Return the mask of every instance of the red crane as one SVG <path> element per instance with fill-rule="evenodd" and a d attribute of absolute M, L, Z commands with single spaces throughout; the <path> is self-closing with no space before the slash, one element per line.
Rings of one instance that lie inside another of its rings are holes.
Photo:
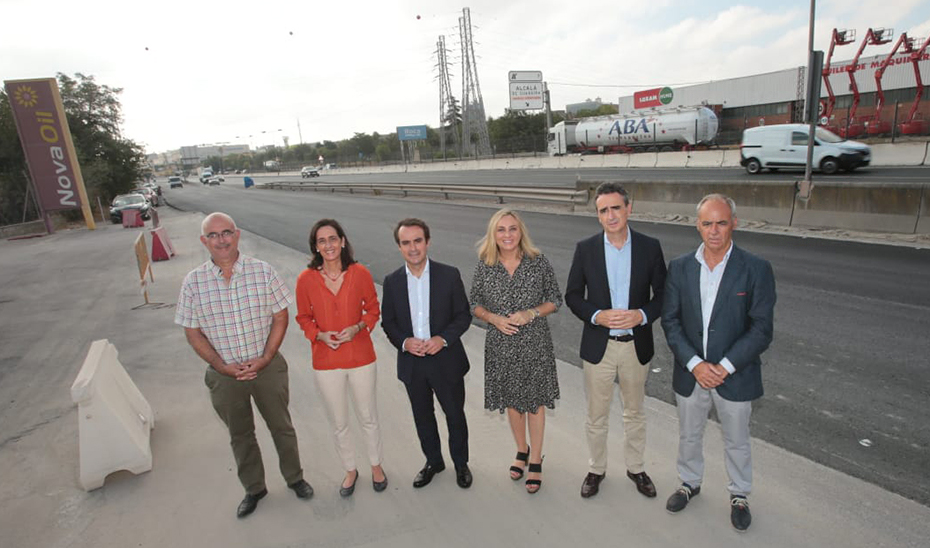
<path fill-rule="evenodd" d="M 891 129 L 891 123 L 880 120 L 885 98 L 881 82 L 885 70 L 891 63 L 899 48 L 904 45 L 903 53 L 913 53 L 913 47 L 915 39 L 907 37 L 907 33 L 903 33 L 895 44 L 893 48 L 886 58 L 882 61 L 879 68 L 875 71 L 876 93 L 876 103 L 874 115 L 870 120 L 866 122 L 866 127 L 868 135 L 878 135 L 890 133 Z M 918 82 L 920 77 L 918 69 Z"/>
<path fill-rule="evenodd" d="M 914 118 L 923 94 L 923 85 L 918 63 L 930 44 L 930 37 L 928 37 L 919 48 L 911 53 L 910 58 L 914 69 L 916 80 L 916 95 L 911 108 L 908 114 L 899 126 L 900 132 L 905 135 L 923 134 L 926 127 L 925 120 Z"/>
<path fill-rule="evenodd" d="M 850 81 L 850 86 L 853 93 L 853 100 L 847 116 L 847 126 L 839 128 L 839 135 L 845 138 L 857 137 L 863 134 L 865 128 L 861 121 L 856 119 L 855 116 L 860 100 L 860 96 L 857 84 L 855 78 L 855 73 L 858 68 L 858 63 L 862 53 L 867 45 L 879 45 L 887 43 L 891 41 L 890 37 L 893 33 L 893 29 L 875 29 L 869 28 L 865 37 L 851 64 L 848 67 L 848 74 Z"/>
<path fill-rule="evenodd" d="M 828 120 L 823 125 L 835 133 L 838 129 L 833 125 L 827 125 L 835 107 L 836 97 L 833 91 L 830 81 L 830 65 L 835 46 L 840 45 L 846 45 L 854 42 L 856 33 L 855 29 L 845 29 L 839 30 L 834 28 L 832 34 L 831 42 L 822 71 L 822 75 L 828 95 L 827 102 L 823 111 L 821 120 Z"/>

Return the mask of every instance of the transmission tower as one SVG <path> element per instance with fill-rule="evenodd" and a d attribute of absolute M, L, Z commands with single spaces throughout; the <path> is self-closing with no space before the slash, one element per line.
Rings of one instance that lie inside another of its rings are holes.
<path fill-rule="evenodd" d="M 472 141 L 476 141 L 477 148 L 476 152 L 477 156 L 490 155 L 491 151 L 484 106 L 479 84 L 476 61 L 474 51 L 469 7 L 463 9 L 463 16 L 459 18 L 459 30 L 461 43 L 463 63 L 462 138 L 463 148 L 471 149 Z"/>
<path fill-rule="evenodd" d="M 461 145 L 455 112 L 455 99 L 451 92 L 449 66 L 446 55 L 445 37 L 440 34 L 437 44 L 437 55 L 439 72 L 440 94 L 439 106 L 440 110 L 440 134 L 442 154 L 445 159 L 446 124 L 448 123 L 448 130 L 451 130 L 454 147 L 460 158 L 462 154 Z"/>

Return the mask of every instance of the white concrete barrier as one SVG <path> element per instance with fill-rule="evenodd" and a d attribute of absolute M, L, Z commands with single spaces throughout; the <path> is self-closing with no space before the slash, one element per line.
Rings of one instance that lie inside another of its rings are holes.
<path fill-rule="evenodd" d="M 672 152 L 663 152 L 657 153 L 657 155 L 655 167 L 683 168 L 687 166 L 689 152 L 677 151 Z"/>
<path fill-rule="evenodd" d="M 741 154 L 739 149 L 723 149 L 723 158 L 721 163 L 721 167 L 740 167 Z"/>
<path fill-rule="evenodd" d="M 608 168 L 624 168 L 629 167 L 631 154 L 609 154 L 604 157 L 603 167 Z"/>
<path fill-rule="evenodd" d="M 137 475 L 152 469 L 152 455 L 150 445 L 150 432 L 154 425 L 154 415 L 151 407 L 118 360 L 116 347 L 104 339 L 92 343 L 84 362 L 71 388 L 72 400 L 78 404 L 80 459 L 80 483 L 85 490 L 90 491 L 103 486 L 106 476 L 114 471 L 127 470 Z"/>
<path fill-rule="evenodd" d="M 560 157 L 553 156 L 551 157 L 540 157 L 539 167 L 543 169 L 556 169 L 561 167 Z"/>
<path fill-rule="evenodd" d="M 928 142 L 907 142 L 894 144 L 886 143 L 876 144 L 871 146 L 872 152 L 872 160 L 871 165 L 878 166 L 910 166 L 925 165 L 927 154 Z"/>
<path fill-rule="evenodd" d="M 588 155 L 582 156 L 579 163 L 579 167 L 588 168 L 588 169 L 595 168 L 603 168 L 605 155 L 601 154 L 597 154 L 595 155 Z"/>
<path fill-rule="evenodd" d="M 724 155 L 722 150 L 709 150 L 707 151 L 692 151 L 687 164 L 686 167 L 720 167 L 723 161 L 723 157 Z"/>
<path fill-rule="evenodd" d="M 656 166 L 657 156 L 658 154 L 654 152 L 644 152 L 642 153 L 636 153 L 630 154 L 630 159 L 628 167 L 633 168 L 652 168 Z"/>

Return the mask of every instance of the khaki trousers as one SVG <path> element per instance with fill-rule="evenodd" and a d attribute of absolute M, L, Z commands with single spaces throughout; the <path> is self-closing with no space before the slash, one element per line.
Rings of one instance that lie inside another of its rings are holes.
<path fill-rule="evenodd" d="M 209 388 L 212 402 L 214 408 L 229 430 L 231 447 L 236 461 L 239 479 L 248 494 L 256 494 L 265 489 L 264 470 L 260 449 L 255 436 L 252 399 L 263 417 L 272 437 L 278 454 L 280 471 L 289 486 L 303 478 L 299 455 L 297 438 L 288 409 L 289 397 L 287 362 L 279 352 L 254 380 L 240 382 L 234 378 L 223 375 L 208 366 L 205 375 L 205 384 Z"/>
<path fill-rule="evenodd" d="M 608 457 L 607 443 L 609 414 L 614 392 L 614 379 L 619 378 L 621 403 L 623 407 L 623 419 L 625 434 L 624 452 L 626 465 L 629 472 L 637 474 L 644 470 L 644 454 L 646 442 L 646 419 L 643 409 L 645 384 L 649 368 L 638 362 L 633 341 L 623 342 L 608 340 L 606 350 L 601 362 L 596 364 L 583 360 L 585 389 L 587 400 L 586 438 L 590 456 L 589 465 L 591 473 L 601 475 L 606 473 Z"/>
<path fill-rule="evenodd" d="M 349 429 L 349 393 L 351 392 L 356 417 L 365 436 L 369 463 L 373 466 L 381 465 L 383 452 L 381 434 L 378 420 L 376 399 L 377 377 L 377 364 L 374 362 L 364 366 L 346 369 L 313 370 L 317 386 L 326 406 L 327 414 L 332 427 L 337 452 L 346 471 L 356 470 L 355 451 Z"/>

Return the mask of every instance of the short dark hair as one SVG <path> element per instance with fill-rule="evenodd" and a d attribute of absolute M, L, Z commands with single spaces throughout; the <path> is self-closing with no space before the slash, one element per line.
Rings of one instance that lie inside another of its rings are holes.
<path fill-rule="evenodd" d="M 396 243 L 400 246 L 399 231 L 402 227 L 420 227 L 424 233 L 425 240 L 429 243 L 430 237 L 430 230 L 427 224 L 423 220 L 416 218 L 407 218 L 398 222 L 398 223 L 394 230 L 393 235 Z"/>
<path fill-rule="evenodd" d="M 345 246 L 341 252 L 341 267 L 344 272 L 351 264 L 356 262 L 353 255 L 352 247 L 341 225 L 335 219 L 321 219 L 315 223 L 311 229 L 309 237 L 309 245 L 312 256 L 311 262 L 308 264 L 308 268 L 317 269 L 321 268 L 323 264 L 323 258 L 316 246 L 317 235 L 318 231 L 324 227 L 332 227 L 336 232 L 339 237 L 345 241 Z"/>
<path fill-rule="evenodd" d="M 620 194 L 624 200 L 624 205 L 629 205 L 631 200 L 627 191 L 620 183 L 610 181 L 599 184 L 595 192 L 594 201 L 596 202 L 597 198 L 602 195 L 616 193 Z"/>

